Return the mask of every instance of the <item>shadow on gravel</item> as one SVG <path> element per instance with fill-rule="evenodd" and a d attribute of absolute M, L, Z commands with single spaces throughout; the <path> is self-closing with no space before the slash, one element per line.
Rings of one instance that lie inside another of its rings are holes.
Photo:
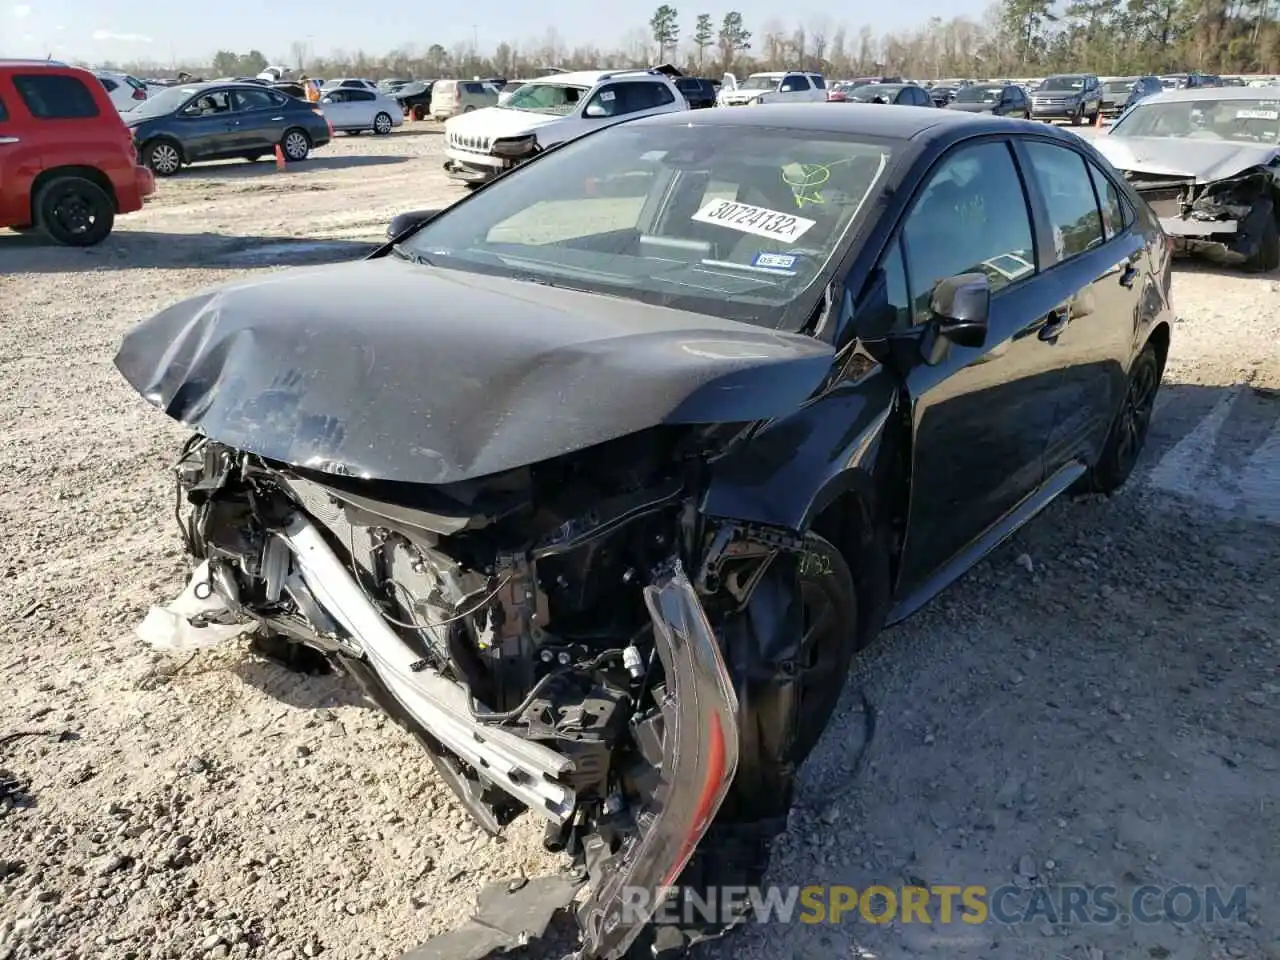
<path fill-rule="evenodd" d="M 323 674 L 310 674 L 300 671 L 296 665 L 287 665 L 278 660 L 255 651 L 255 655 L 237 660 L 230 668 L 230 672 L 247 684 L 285 705 L 305 709 L 319 709 L 352 706 L 374 709 L 374 704 L 364 695 L 356 679 L 334 672 Z"/>
<path fill-rule="evenodd" d="M 442 123 L 421 122 L 412 124 L 408 123 L 392 135 L 396 137 L 413 136 L 443 136 L 446 126 Z"/>
<path fill-rule="evenodd" d="M 256 267 L 310 265 L 359 259 L 372 251 L 379 244 L 354 240 L 314 239 L 296 237 L 238 236 L 210 233 L 179 234 L 147 231 L 131 231 L 127 227 L 117 230 L 99 246 L 83 249 L 58 246 L 37 234 L 21 235 L 0 233 L 0 275 L 12 273 L 56 273 L 155 268 L 241 269 Z"/>
<path fill-rule="evenodd" d="M 255 162 L 221 163 L 189 167 L 169 179 L 177 181 L 238 179 L 262 176 L 275 176 L 280 174 L 272 158 L 267 157 Z M 383 155 L 353 155 L 333 157 L 314 156 L 304 161 L 287 164 L 285 172 L 305 173 L 311 171 L 327 171 L 396 164 L 407 162 L 411 158 L 407 156 Z M 163 190 L 163 179 L 159 187 Z"/>
<path fill-rule="evenodd" d="M 1245 271 L 1238 265 L 1220 264 L 1204 258 L 1188 256 L 1179 256 L 1174 261 L 1174 273 L 1192 274 L 1266 280 L 1280 278 L 1280 271 L 1254 272 Z"/>

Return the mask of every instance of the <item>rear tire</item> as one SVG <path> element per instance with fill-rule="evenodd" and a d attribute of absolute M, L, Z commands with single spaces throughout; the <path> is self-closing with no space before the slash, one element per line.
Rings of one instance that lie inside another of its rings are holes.
<path fill-rule="evenodd" d="M 388 135 L 392 132 L 393 126 L 393 122 L 391 116 L 384 112 L 380 112 L 375 116 L 373 124 L 373 131 L 375 135 L 383 136 Z"/>
<path fill-rule="evenodd" d="M 1072 488 L 1072 493 L 1112 493 L 1124 484 L 1132 472 L 1145 443 L 1162 373 L 1159 357 L 1154 346 L 1148 342 L 1134 362 L 1130 372 L 1124 398 L 1106 439 L 1099 459 Z"/>
<path fill-rule="evenodd" d="M 41 188 L 35 202 L 37 222 L 54 241 L 67 246 L 84 247 L 95 245 L 103 241 L 112 231 L 116 204 L 111 196 L 98 185 L 82 177 L 66 176 L 53 179 Z"/>
<path fill-rule="evenodd" d="M 309 155 L 311 148 L 311 140 L 304 130 L 295 127 L 285 131 L 280 144 L 282 151 L 287 161 L 298 162 L 305 160 Z"/>

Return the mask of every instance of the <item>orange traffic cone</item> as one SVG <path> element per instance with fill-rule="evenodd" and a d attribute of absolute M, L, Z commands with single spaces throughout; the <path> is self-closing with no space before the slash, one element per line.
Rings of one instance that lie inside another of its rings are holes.
<path fill-rule="evenodd" d="M 1095 128 L 1102 128 L 1104 125 L 1103 116 L 1101 112 L 1100 106 L 1095 116 Z"/>
<path fill-rule="evenodd" d="M 278 143 L 275 147 L 275 155 L 276 167 L 278 171 L 284 171 L 286 168 L 286 161 L 281 147 Z"/>

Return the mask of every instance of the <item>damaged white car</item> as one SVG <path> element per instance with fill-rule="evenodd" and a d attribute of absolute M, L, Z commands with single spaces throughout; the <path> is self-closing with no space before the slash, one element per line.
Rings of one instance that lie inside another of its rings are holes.
<path fill-rule="evenodd" d="M 1121 171 L 1153 209 L 1178 252 L 1198 255 L 1260 273 L 1280 267 L 1280 87 L 1266 88 L 1200 88 L 1166 91 L 1133 106 L 1095 146 Z"/>

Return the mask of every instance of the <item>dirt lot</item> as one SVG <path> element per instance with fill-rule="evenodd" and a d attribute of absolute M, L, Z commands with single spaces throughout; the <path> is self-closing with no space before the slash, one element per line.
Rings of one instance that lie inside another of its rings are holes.
<path fill-rule="evenodd" d="M 0 543 L 0 665 L 9 686 L 0 703 L 0 958 L 389 958 L 459 921 L 482 882 L 549 867 L 535 824 L 522 821 L 497 841 L 472 829 L 410 740 L 335 677 L 299 678 L 234 646 L 175 663 L 148 652 L 131 633 L 149 603 L 172 596 L 184 580 L 167 469 L 183 431 L 140 401 L 109 363 L 121 335 L 137 320 L 203 287 L 277 265 L 351 258 L 370 248 L 395 211 L 446 203 L 463 193 L 442 174 L 439 126 L 415 123 L 388 139 L 342 138 L 296 170 L 278 174 L 269 163 L 198 168 L 161 184 L 158 197 L 94 251 L 59 250 L 0 230 Z M 1151 441 L 1138 474 L 1121 496 L 1059 503 L 912 621 L 886 634 L 857 670 L 877 720 L 863 767 L 851 764 L 865 726 L 852 698 L 804 771 L 800 806 L 773 863 L 775 883 L 979 885 L 1055 890 L 1066 884 L 1137 886 L 1246 887 L 1245 917 L 1235 922 L 1057 923 L 1043 914 L 1018 925 L 920 924 L 755 925 L 701 952 L 704 958 L 936 957 L 1059 960 L 1280 958 L 1280 279 L 1186 265 L 1174 281 L 1180 318 Z"/>

